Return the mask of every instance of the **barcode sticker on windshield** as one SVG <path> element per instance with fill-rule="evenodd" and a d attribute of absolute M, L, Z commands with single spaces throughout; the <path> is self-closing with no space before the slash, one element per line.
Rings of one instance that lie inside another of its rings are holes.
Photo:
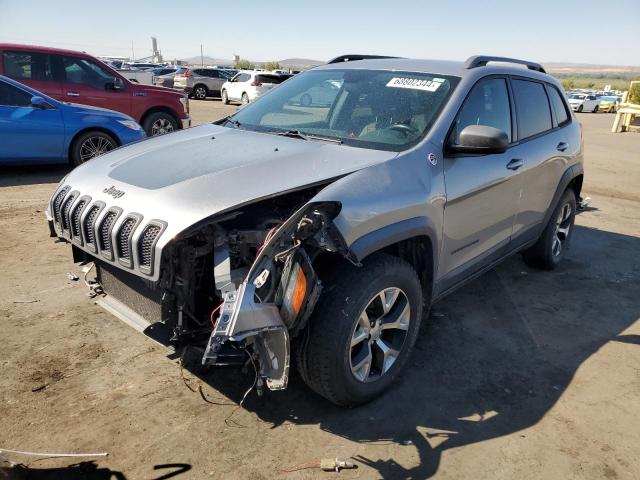
<path fill-rule="evenodd" d="M 413 78 L 393 77 L 386 85 L 387 87 L 400 88 L 404 88 L 422 90 L 427 91 L 434 92 L 442 85 L 442 81 L 419 79 Z M 436 80 L 442 80 L 441 78 Z"/>

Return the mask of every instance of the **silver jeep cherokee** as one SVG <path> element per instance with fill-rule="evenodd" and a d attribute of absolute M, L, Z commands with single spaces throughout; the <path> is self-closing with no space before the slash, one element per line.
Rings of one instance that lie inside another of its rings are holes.
<path fill-rule="evenodd" d="M 97 275 L 91 287 L 101 305 L 133 326 L 208 365 L 253 363 L 270 390 L 286 388 L 291 355 L 305 382 L 316 392 L 339 405 L 356 405 L 381 394 L 401 372 L 414 345 L 421 320 L 431 304 L 518 251 L 529 264 L 552 270 L 567 252 L 583 177 L 581 128 L 566 103 L 560 84 L 535 63 L 498 57 L 472 56 L 465 63 L 348 55 L 296 76 L 231 116 L 217 122 L 149 139 L 111 152 L 73 170 L 56 189 L 48 209 L 52 234 L 71 243 L 75 262 L 93 262 Z"/>

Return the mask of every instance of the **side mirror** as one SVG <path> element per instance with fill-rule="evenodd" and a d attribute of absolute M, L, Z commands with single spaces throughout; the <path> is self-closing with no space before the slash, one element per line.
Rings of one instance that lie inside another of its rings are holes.
<path fill-rule="evenodd" d="M 470 125 L 461 130 L 459 144 L 450 144 L 449 150 L 453 152 L 479 154 L 502 153 L 507 150 L 509 143 L 509 139 L 507 133 L 499 129 L 493 127 L 482 125 Z"/>
<path fill-rule="evenodd" d="M 34 108 L 40 109 L 44 110 L 53 108 L 53 106 L 48 103 L 43 97 L 39 96 L 33 96 L 31 99 L 31 106 Z"/>
<path fill-rule="evenodd" d="M 105 89 L 110 90 L 116 90 L 114 91 L 120 90 L 123 88 L 123 84 L 122 80 L 118 77 L 114 77 L 112 82 L 110 82 L 106 83 L 105 88 Z"/>

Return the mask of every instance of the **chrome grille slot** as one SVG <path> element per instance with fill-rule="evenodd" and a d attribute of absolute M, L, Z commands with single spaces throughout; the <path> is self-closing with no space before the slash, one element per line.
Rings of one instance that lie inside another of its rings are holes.
<path fill-rule="evenodd" d="M 73 210 L 70 217 L 70 224 L 71 236 L 75 239 L 81 240 L 82 236 L 81 219 L 81 215 L 83 210 L 87 203 L 87 199 L 81 199 Z"/>
<path fill-rule="evenodd" d="M 95 233 L 95 222 L 98 215 L 101 209 L 100 205 L 95 204 L 91 206 L 84 220 L 83 226 L 84 232 L 84 236 L 86 244 L 91 247 L 94 251 L 96 250 Z"/>
<path fill-rule="evenodd" d="M 139 214 L 128 214 L 120 226 L 116 239 L 116 252 L 118 260 L 120 263 L 128 267 L 133 267 L 133 247 L 132 242 L 133 236 L 138 224 L 142 218 Z"/>
<path fill-rule="evenodd" d="M 98 246 L 101 254 L 112 261 L 113 258 L 113 252 L 111 234 L 113 226 L 120 213 L 119 209 L 112 208 L 105 214 L 97 230 L 97 236 Z"/>
<path fill-rule="evenodd" d="M 77 193 L 71 193 L 62 204 L 60 216 L 61 220 L 61 227 L 64 233 L 70 231 L 70 211 L 73 204 L 78 195 Z"/>
<path fill-rule="evenodd" d="M 150 275 L 153 271 L 154 249 L 158 239 L 163 230 L 166 228 L 166 223 L 161 221 L 154 220 L 146 226 L 138 239 L 137 248 L 138 259 L 140 271 Z"/>
<path fill-rule="evenodd" d="M 71 187 L 66 186 L 57 194 L 52 203 L 54 222 L 60 226 L 61 220 L 61 206 L 64 198 L 69 191 Z"/>

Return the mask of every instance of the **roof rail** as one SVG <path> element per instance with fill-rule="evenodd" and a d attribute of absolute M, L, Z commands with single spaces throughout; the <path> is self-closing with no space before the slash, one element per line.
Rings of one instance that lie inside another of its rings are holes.
<path fill-rule="evenodd" d="M 498 62 L 511 63 L 525 65 L 528 69 L 544 73 L 546 72 L 541 64 L 524 60 L 505 57 L 487 56 L 478 55 L 469 57 L 464 64 L 464 68 L 468 69 L 472 69 L 477 67 L 486 66 L 488 62 Z"/>
<path fill-rule="evenodd" d="M 372 55 L 352 54 L 342 55 L 334 58 L 327 62 L 327 64 L 343 63 L 344 62 L 360 60 L 369 59 L 384 59 L 399 58 L 401 57 L 389 56 Z"/>

